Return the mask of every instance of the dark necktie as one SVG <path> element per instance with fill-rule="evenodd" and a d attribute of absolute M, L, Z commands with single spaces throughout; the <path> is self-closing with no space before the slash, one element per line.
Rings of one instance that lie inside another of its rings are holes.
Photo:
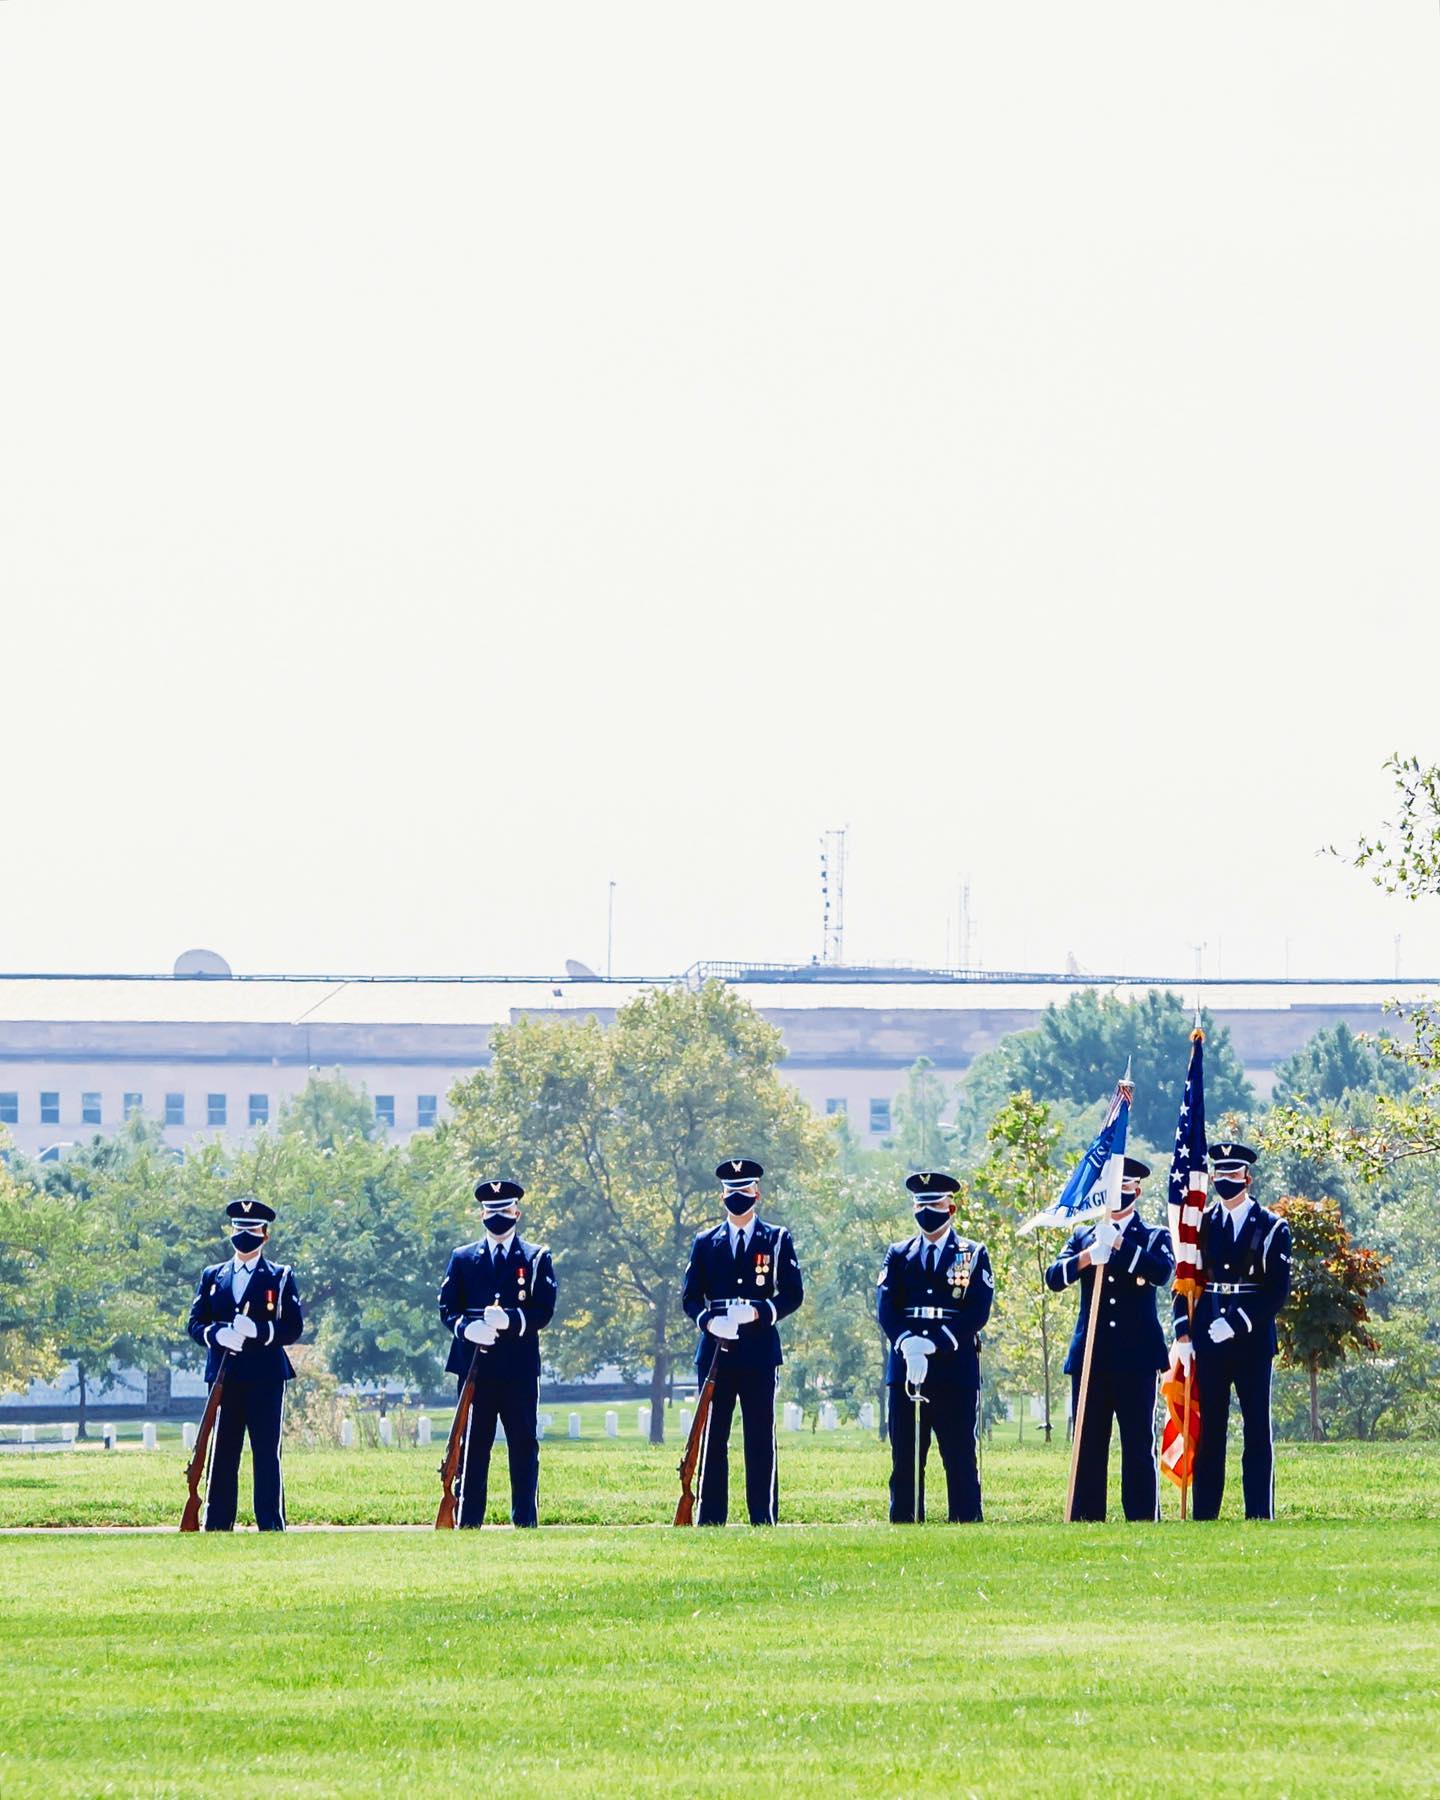
<path fill-rule="evenodd" d="M 937 1246 L 932 1242 L 927 1246 L 926 1257 L 926 1273 L 933 1275 L 937 1266 Z"/>

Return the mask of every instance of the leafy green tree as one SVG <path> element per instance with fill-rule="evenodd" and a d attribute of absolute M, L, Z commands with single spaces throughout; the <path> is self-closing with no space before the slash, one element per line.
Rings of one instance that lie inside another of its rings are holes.
<path fill-rule="evenodd" d="M 1034 1392 L 1042 1396 L 1044 1441 L 1052 1441 L 1053 1399 L 1065 1339 L 1057 1318 L 1057 1303 L 1042 1279 L 1054 1248 L 1040 1232 L 1020 1237 L 1019 1226 L 1055 1199 L 1064 1184 L 1064 1164 L 1061 1159 L 1062 1126 L 1054 1119 L 1050 1106 L 1021 1089 L 997 1112 L 989 1128 L 989 1156 L 970 1178 L 962 1211 L 970 1230 L 988 1244 L 996 1286 L 988 1338 L 999 1375 L 1009 1383 L 1021 1404 Z"/>
<path fill-rule="evenodd" d="M 381 1136 L 373 1104 L 362 1086 L 358 1089 L 347 1082 L 337 1070 L 329 1076 L 312 1074 L 301 1092 L 283 1104 L 277 1122 L 277 1135 L 282 1139 L 298 1139 L 318 1149 L 332 1149 L 357 1139 L 373 1140 Z"/>
<path fill-rule="evenodd" d="M 1148 990 L 1127 1001 L 1086 988 L 1059 1007 L 1049 1007 L 1036 1028 L 1009 1036 L 977 1062 L 964 1084 L 978 1093 L 1029 1091 L 1039 1100 L 1091 1107 L 1107 1100 L 1128 1059 L 1132 1059 L 1135 1093 L 1131 1127 L 1138 1140 L 1162 1146 L 1172 1142 L 1188 1062 L 1193 1018 L 1175 994 Z M 1205 1031 L 1207 1108 L 1215 1117 L 1226 1110 L 1249 1111 L 1255 1096 L 1225 1028 L 1201 1013 Z"/>
<path fill-rule="evenodd" d="M 1272 1097 L 1274 1105 L 1317 1112 L 1342 1100 L 1348 1092 L 1407 1093 L 1416 1083 L 1416 1074 L 1396 1057 L 1386 1055 L 1352 1031 L 1344 1021 L 1316 1033 L 1303 1047 L 1277 1066 Z"/>
<path fill-rule="evenodd" d="M 906 1087 L 893 1102 L 891 1143 L 906 1169 L 911 1171 L 947 1168 L 954 1137 L 954 1131 L 941 1123 L 951 1097 L 944 1084 L 934 1072 L 934 1065 L 928 1057 L 920 1056 L 908 1071 Z"/>
<path fill-rule="evenodd" d="M 1275 1209 L 1290 1222 L 1293 1246 L 1291 1295 L 1277 1322 L 1281 1354 L 1286 1361 L 1308 1372 L 1311 1436 L 1318 1441 L 1323 1435 L 1318 1396 L 1319 1375 L 1342 1361 L 1350 1349 L 1373 1352 L 1379 1348 L 1370 1326 L 1366 1298 L 1384 1283 L 1383 1260 L 1374 1251 L 1353 1245 L 1335 1201 L 1287 1197 L 1276 1201 Z"/>
<path fill-rule="evenodd" d="M 805 1407 L 816 1408 L 827 1399 L 854 1411 L 867 1396 L 876 1400 L 877 1429 L 885 1435 L 887 1395 L 884 1382 L 884 1340 L 876 1320 L 876 1286 L 888 1244 L 913 1233 L 909 1196 L 893 1175 L 828 1173 L 806 1187 L 804 1259 L 806 1303 L 788 1324 L 781 1391 Z"/>
<path fill-rule="evenodd" d="M 491 1065 L 455 1086 L 451 1118 L 438 1134 L 469 1178 L 498 1169 L 514 1174 L 527 1187 L 526 1211 L 553 1247 L 560 1284 L 560 1309 L 546 1345 L 547 1360 L 568 1373 L 587 1372 L 612 1359 L 631 1372 L 650 1366 L 651 1440 L 663 1441 L 664 1402 L 672 1366 L 695 1341 L 679 1305 L 682 1280 L 694 1234 L 718 1217 L 714 1165 L 726 1154 L 752 1155 L 767 1168 L 765 1213 L 784 1222 L 801 1208 L 806 1188 L 832 1155 L 832 1137 L 776 1072 L 783 1053 L 780 1033 L 731 990 L 713 982 L 698 990 L 666 989 L 647 992 L 621 1008 L 608 1031 L 595 1022 L 522 1021 L 495 1033 Z"/>
<path fill-rule="evenodd" d="M 61 1360 L 53 1316 L 53 1287 L 66 1239 L 64 1209 L 49 1196 L 16 1177 L 0 1156 L 0 1392 L 23 1390 L 31 1381 L 50 1379 L 59 1371 Z M 0 1151 L 9 1154 L 0 1132 Z"/>

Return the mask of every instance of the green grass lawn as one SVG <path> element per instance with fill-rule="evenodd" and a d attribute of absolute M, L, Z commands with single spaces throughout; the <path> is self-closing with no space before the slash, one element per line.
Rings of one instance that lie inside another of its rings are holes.
<path fill-rule="evenodd" d="M 983 1529 L 516 1533 L 200 1538 L 32 1538 L 6 1541 L 0 1614 L 0 1790 L 9 1795 L 598 1794 L 1372 1794 L 1433 1793 L 1440 1781 L 1434 1722 L 1440 1701 L 1440 1603 L 1436 1594 L 1437 1526 L 1396 1520 L 1381 1524 Z"/>
<path fill-rule="evenodd" d="M 898 1529 L 883 1525 L 884 1451 L 855 1430 L 782 1437 L 782 1517 L 821 1529 L 670 1531 L 678 1447 L 591 1438 L 545 1444 L 542 1516 L 575 1524 L 567 1531 L 201 1537 L 13 1536 L 0 1541 L 0 1792 L 7 1796 L 198 1795 L 258 1788 L 281 1796 L 421 1793 L 712 1794 L 1423 1794 L 1440 1788 L 1440 1516 L 1440 1446 L 1279 1446 L 1280 1520 L 1273 1525 L 1060 1526 L 1066 1451 L 1013 1445 L 986 1452 L 987 1526 Z M 184 1459 L 171 1449 L 0 1458 L 0 1523 L 176 1521 Z M 434 1449 L 287 1455 L 291 1519 L 428 1522 L 435 1506 Z"/>
<path fill-rule="evenodd" d="M 0 1526 L 177 1524 L 185 1494 L 183 1449 L 173 1441 L 152 1452 L 83 1450 L 0 1456 Z M 1306 1445 L 1277 1445 L 1277 1498 L 1281 1518 L 1326 1520 L 1440 1518 L 1440 1444 Z M 547 1437 L 541 1451 L 541 1516 L 544 1523 L 640 1525 L 670 1519 L 677 1494 L 678 1439 L 656 1449 L 632 1434 L 628 1439 Z M 428 1449 L 285 1452 L 287 1514 L 291 1523 L 432 1523 L 440 1492 L 436 1470 L 444 1445 L 440 1433 Z M 796 1523 L 883 1522 L 889 1451 L 871 1435 L 852 1427 L 825 1433 L 780 1434 L 781 1521 Z M 993 1443 L 984 1454 L 986 1520 L 1001 1523 L 1050 1523 L 1061 1516 L 1069 1450 L 1060 1440 L 1052 1446 Z M 491 1484 L 491 1517 L 498 1523 L 509 1515 L 504 1447 L 497 1446 Z M 1227 1483 L 1227 1508 L 1239 1507 L 1238 1465 Z M 248 1521 L 248 1459 L 241 1472 L 241 1520 Z M 1166 1484 L 1162 1503 L 1168 1516 L 1178 1513 L 1175 1491 Z M 736 1428 L 732 1477 L 739 1476 L 739 1432 Z"/>

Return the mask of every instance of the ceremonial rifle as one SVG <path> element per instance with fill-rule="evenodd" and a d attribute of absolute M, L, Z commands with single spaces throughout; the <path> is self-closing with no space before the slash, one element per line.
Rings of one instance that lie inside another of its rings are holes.
<path fill-rule="evenodd" d="M 457 1525 L 458 1486 L 462 1474 L 465 1444 L 474 1401 L 474 1392 L 480 1357 L 485 1346 L 475 1343 L 467 1376 L 459 1396 L 443 1460 L 438 1470 L 442 1483 L 442 1496 L 435 1522 L 435 1530 L 455 1529 Z M 500 1296 L 497 1291 L 494 1303 L 498 1305 Z"/>
<path fill-rule="evenodd" d="M 214 1430 L 221 1402 L 225 1374 L 233 1352 L 226 1350 L 223 1354 L 198 1428 L 195 1448 L 186 1472 L 189 1492 L 179 1529 L 183 1533 L 200 1531 L 204 1503 L 208 1500 L 209 1468 L 212 1453 Z M 248 1299 L 239 1310 L 246 1316 L 250 1316 Z"/>
<path fill-rule="evenodd" d="M 723 1341 L 717 1337 L 706 1377 L 697 1396 L 696 1410 L 678 1472 L 681 1480 L 681 1492 L 673 1521 L 674 1527 L 694 1526 L 695 1497 L 693 1482 L 712 1407 L 716 1371 Z"/>

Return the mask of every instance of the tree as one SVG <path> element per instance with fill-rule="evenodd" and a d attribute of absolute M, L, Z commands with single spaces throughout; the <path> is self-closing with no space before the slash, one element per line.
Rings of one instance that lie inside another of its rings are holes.
<path fill-rule="evenodd" d="M 1318 1376 L 1343 1360 L 1349 1349 L 1377 1351 L 1378 1343 L 1369 1328 L 1366 1297 L 1384 1283 L 1383 1262 L 1374 1251 L 1353 1245 L 1336 1201 L 1286 1197 L 1277 1201 L 1274 1209 L 1289 1220 L 1292 1236 L 1292 1291 L 1276 1323 L 1282 1357 L 1308 1372 L 1311 1437 L 1317 1442 L 1323 1435 L 1318 1399 Z"/>
<path fill-rule="evenodd" d="M 894 1099 L 891 1142 L 908 1171 L 946 1168 L 954 1133 L 940 1123 L 949 1097 L 946 1087 L 934 1073 L 934 1065 L 928 1057 L 920 1056 L 908 1071 L 906 1088 Z"/>
<path fill-rule="evenodd" d="M 1008 1037 L 978 1061 L 967 1078 L 966 1089 L 1013 1092 L 1028 1089 L 1038 1100 L 1094 1106 L 1107 1100 L 1129 1057 L 1132 1061 L 1135 1090 L 1131 1122 L 1134 1135 L 1150 1144 L 1167 1145 L 1172 1141 L 1188 1063 L 1193 1018 L 1175 994 L 1149 990 L 1128 1001 L 1087 988 L 1059 1007 L 1048 1007 L 1038 1027 Z M 1231 1045 L 1228 1030 L 1201 1013 L 1206 1036 L 1206 1105 L 1215 1116 L 1227 1110 L 1246 1112 L 1255 1104 L 1253 1090 Z"/>
<path fill-rule="evenodd" d="M 715 1165 L 725 1154 L 756 1156 L 766 1168 L 766 1214 L 783 1222 L 833 1153 L 830 1135 L 776 1072 L 783 1053 L 780 1033 L 727 987 L 711 982 L 696 992 L 676 988 L 647 991 L 620 1009 L 608 1031 L 592 1019 L 574 1023 L 528 1019 L 496 1031 L 490 1064 L 451 1091 L 452 1116 L 438 1136 L 469 1179 L 501 1169 L 527 1186 L 526 1212 L 552 1244 L 560 1283 L 560 1309 L 546 1345 L 547 1360 L 577 1374 L 613 1360 L 629 1371 L 650 1366 L 651 1441 L 663 1442 L 664 1403 L 672 1365 L 693 1344 L 693 1330 L 679 1308 L 681 1284 L 694 1234 L 717 1217 Z"/>
<path fill-rule="evenodd" d="M 51 1378 L 59 1371 L 61 1360 L 53 1322 L 53 1288 L 64 1236 L 60 1206 L 15 1177 L 5 1159 L 9 1153 L 0 1132 L 0 1392 L 23 1390 L 31 1381 Z"/>
<path fill-rule="evenodd" d="M 1044 1441 L 1051 1442 L 1053 1394 L 1057 1356 L 1063 1336 L 1057 1331 L 1052 1297 L 1043 1280 L 1051 1249 L 1039 1232 L 1022 1239 L 1018 1227 L 1055 1199 L 1063 1184 L 1063 1165 L 1057 1160 L 1063 1132 L 1047 1104 L 1023 1089 L 1009 1098 L 989 1127 L 989 1155 L 971 1179 L 963 1211 L 973 1231 L 987 1242 L 996 1285 L 990 1328 L 992 1354 L 1022 1401 L 1037 1390 L 1042 1396 Z"/>
<path fill-rule="evenodd" d="M 1349 1092 L 1407 1093 L 1415 1084 L 1416 1074 L 1394 1056 L 1386 1056 L 1343 1022 L 1317 1032 L 1305 1045 L 1277 1066 L 1272 1098 L 1275 1105 L 1317 1112 L 1325 1105 L 1338 1103 Z"/>
<path fill-rule="evenodd" d="M 856 1410 L 863 1396 L 876 1398 L 878 1432 L 885 1434 L 887 1394 L 884 1381 L 884 1342 L 876 1317 L 876 1284 L 888 1243 L 912 1235 L 913 1225 L 908 1195 L 892 1175 L 827 1173 L 807 1188 L 804 1260 L 806 1302 L 789 1326 L 782 1375 L 784 1391 L 804 1406 L 831 1400 Z"/>

